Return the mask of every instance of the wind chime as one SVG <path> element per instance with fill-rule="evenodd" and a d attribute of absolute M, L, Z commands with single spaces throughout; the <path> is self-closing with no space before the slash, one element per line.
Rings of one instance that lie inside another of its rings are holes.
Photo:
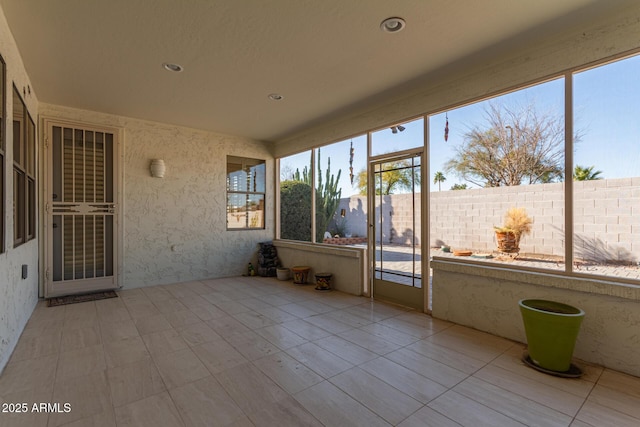
<path fill-rule="evenodd" d="M 449 130 L 448 113 L 445 113 L 446 122 L 444 132 L 444 138 L 445 142 L 448 141 Z"/>

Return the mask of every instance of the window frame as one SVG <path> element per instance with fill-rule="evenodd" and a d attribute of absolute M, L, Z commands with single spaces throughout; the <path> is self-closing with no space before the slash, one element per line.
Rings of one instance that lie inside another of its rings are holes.
<path fill-rule="evenodd" d="M 26 165 L 25 200 L 27 205 L 25 214 L 26 216 L 26 235 L 27 241 L 34 239 L 36 235 L 37 220 L 36 209 L 36 196 L 37 192 L 36 187 L 36 152 L 36 124 L 27 110 L 26 133 Z"/>
<path fill-rule="evenodd" d="M 5 152 L 6 131 L 5 127 L 6 117 L 6 65 L 2 56 L 0 54 L 0 138 L 0 253 L 5 253 L 5 193 L 6 195 L 5 187 L 6 183 L 5 170 Z"/>
<path fill-rule="evenodd" d="M 565 158 L 565 187 L 563 192 L 565 207 L 564 215 L 565 231 L 565 270 L 554 270 L 506 264 L 497 264 L 476 260 L 456 259 L 455 263 L 477 265 L 510 270 L 518 272 L 525 272 L 540 273 L 553 276 L 577 278 L 602 281 L 618 286 L 631 285 L 640 286 L 639 280 L 607 275 L 586 274 L 578 271 L 574 267 L 573 238 L 574 234 L 573 199 L 573 181 L 566 176 L 572 176 L 574 143 L 573 138 L 574 115 L 573 96 L 573 79 L 575 74 L 629 58 L 640 54 L 640 49 L 634 49 L 625 52 L 552 73 L 548 75 L 479 96 L 452 103 L 424 113 L 407 118 L 401 118 L 400 123 L 422 116 L 427 124 L 429 117 L 471 104 L 510 93 L 559 78 L 564 79 L 565 85 L 565 92 L 564 96 L 565 108 L 564 118 L 565 128 L 564 154 Z M 392 125 L 387 122 L 366 131 L 367 134 Z M 328 141 L 323 144 L 318 144 L 308 148 L 314 150 L 334 143 L 336 141 Z M 424 143 L 428 150 L 430 145 L 429 134 L 425 131 L 424 138 Z M 280 160 L 296 153 L 292 152 L 277 158 L 278 165 Z M 316 164 L 312 160 L 311 170 L 315 170 Z M 614 295 L 617 291 L 616 287 L 610 294 Z M 452 261 L 447 258 L 438 258 L 443 260 Z M 425 225 L 429 231 L 428 221 Z M 282 206 L 276 206 L 279 211 Z M 282 226 L 277 224 L 278 230 Z M 279 177 L 278 188 L 281 179 Z"/>
<path fill-rule="evenodd" d="M 266 160 L 241 156 L 226 155 L 226 231 L 255 230 L 264 230 L 266 227 Z M 250 223 L 249 214 L 245 215 L 245 223 L 243 227 L 229 227 L 229 217 L 231 214 L 231 208 L 229 202 L 231 195 L 244 196 L 245 202 L 245 212 L 249 212 L 249 207 L 252 196 L 258 196 L 262 201 L 262 212 L 261 225 L 253 228 Z M 252 191 L 248 188 L 242 190 L 232 189 L 232 184 L 230 178 L 230 174 L 236 171 L 229 171 L 229 164 L 241 164 L 241 170 L 246 171 L 246 167 L 251 167 L 263 165 L 262 177 L 261 178 L 263 191 Z"/>
<path fill-rule="evenodd" d="M 573 155 L 575 147 L 574 134 L 574 123 L 575 119 L 573 97 L 574 90 L 573 83 L 574 76 L 578 73 L 640 55 L 640 49 L 633 50 L 568 69 L 531 81 L 526 82 L 509 88 L 441 108 L 425 114 L 425 120 L 434 115 L 444 113 L 453 109 L 494 98 L 536 85 L 557 79 L 563 79 L 565 86 L 564 101 L 565 105 L 564 118 L 565 131 L 564 148 L 564 188 L 563 192 L 564 202 L 564 228 L 565 240 L 564 245 L 565 251 L 564 260 L 565 268 L 560 270 L 542 268 L 527 266 L 518 266 L 506 263 L 495 263 L 479 260 L 469 260 L 461 258 L 452 259 L 441 257 L 430 252 L 433 259 L 453 262 L 468 265 L 478 265 L 509 270 L 516 272 L 525 272 L 538 273 L 558 277 L 566 277 L 600 281 L 606 282 L 618 286 L 632 285 L 640 286 L 640 280 L 611 275 L 595 274 L 588 274 L 578 271 L 575 266 L 574 239 L 575 234 L 574 229 L 575 222 L 574 213 L 574 180 L 566 178 L 572 176 L 573 168 Z M 607 295 L 614 295 L 617 291 L 613 291 Z M 430 143 L 427 136 L 426 145 Z"/>
<path fill-rule="evenodd" d="M 14 114 L 17 102 L 22 106 L 23 116 L 16 120 L 15 114 L 12 119 L 13 133 L 13 184 L 14 192 L 13 196 L 14 210 L 14 237 L 13 248 L 17 247 L 36 238 L 37 219 L 36 198 L 37 191 L 36 168 L 36 126 L 18 89 L 14 83 L 13 88 L 13 108 Z"/>
<path fill-rule="evenodd" d="M 305 236 L 308 234 L 309 240 L 296 239 L 291 236 L 287 235 L 283 237 L 283 234 L 287 234 L 291 228 L 288 224 L 289 219 L 296 216 L 297 212 L 292 212 L 291 215 L 283 214 L 282 205 L 283 194 L 282 181 L 298 180 L 291 177 L 291 179 L 283 180 L 281 175 L 282 169 L 282 160 L 291 157 L 299 157 L 303 161 L 308 155 L 309 165 L 302 163 L 297 168 L 296 174 L 300 177 L 300 172 L 302 169 L 302 176 L 305 176 L 305 167 L 309 167 L 307 179 L 311 182 L 315 182 L 315 149 L 310 149 L 300 152 L 294 153 L 289 156 L 283 157 L 278 160 L 278 178 L 277 188 L 278 200 L 277 211 L 278 231 L 277 238 L 281 239 L 308 243 L 315 242 L 315 199 L 316 195 L 312 185 L 307 182 L 303 182 L 309 184 L 310 190 L 301 200 L 300 204 L 308 204 L 310 208 L 308 213 L 309 217 L 303 216 L 297 216 L 304 224 L 296 228 Z M 283 216 L 285 219 L 285 226 L 283 226 Z"/>

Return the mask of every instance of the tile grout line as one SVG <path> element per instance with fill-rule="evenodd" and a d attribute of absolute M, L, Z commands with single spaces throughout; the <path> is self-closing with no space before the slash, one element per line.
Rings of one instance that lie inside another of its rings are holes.
<path fill-rule="evenodd" d="M 448 419 L 459 424 L 445 414 L 430 406 L 429 404 L 445 394 L 451 392 L 459 393 L 454 389 L 459 385 L 475 375 L 479 371 L 489 365 L 512 348 L 513 345 L 502 352 L 489 361 L 487 362 L 483 362 L 484 364 L 471 373 L 468 374 L 454 367 L 425 355 L 418 353 L 411 349 L 407 348 L 407 350 L 421 355 L 422 356 L 440 363 L 442 363 L 451 368 L 459 371 L 466 375 L 465 377 L 450 387 L 441 384 L 434 380 L 431 380 L 443 386 L 446 389 L 422 406 L 417 412 L 426 406 Z M 506 414 L 500 412 L 480 402 L 473 400 L 477 403 L 489 409 L 520 423 L 521 422 Z M 442 333 L 456 325 L 452 324 L 441 330 L 429 336 L 430 337 Z M 443 346 L 442 347 L 460 354 L 458 350 Z M 413 372 L 417 375 L 422 375 L 418 373 L 410 369 Z M 433 345 L 440 346 L 439 344 L 433 343 Z"/>
<path fill-rule="evenodd" d="M 419 408 L 411 414 L 404 418 L 399 424 L 411 416 L 415 413 L 421 410 L 431 402 L 452 389 L 455 385 L 450 388 L 432 379 L 425 377 L 421 374 L 416 372 L 411 369 L 398 364 L 399 365 L 410 371 L 414 374 L 418 376 L 423 377 L 438 384 L 442 386 L 446 389 L 437 396 L 432 399 L 428 402 L 424 404 L 393 385 L 388 383 L 383 379 L 373 375 L 376 378 L 389 386 L 399 392 L 421 404 Z M 339 375 L 354 368 L 362 369 L 361 367 L 364 363 L 368 363 L 369 361 L 363 363 L 357 364 L 346 370 L 336 374 L 331 377 L 323 379 L 336 387 L 355 401 L 362 405 L 373 413 L 380 418 L 386 421 L 383 417 L 353 396 L 352 396 L 345 390 L 341 388 L 337 385 L 330 381 L 331 378 L 334 378 Z M 385 357 L 387 355 L 392 352 L 398 351 L 404 349 L 406 349 L 415 353 L 413 350 L 408 348 L 410 346 L 421 340 L 425 339 L 418 338 L 417 340 L 409 344 L 404 345 L 390 352 L 386 353 L 382 355 L 376 353 L 377 357 L 374 360 L 382 358 L 391 362 L 392 363 L 397 363 Z M 404 315 L 405 313 L 400 313 L 394 316 L 390 316 L 380 321 L 369 323 L 371 324 L 380 324 L 384 326 L 381 322 L 386 320 Z M 348 340 L 349 342 L 366 350 L 371 351 L 366 348 L 361 346 L 358 344 Z M 449 325 L 448 327 L 429 336 L 432 336 L 447 329 L 454 325 Z M 339 358 L 341 357 L 330 351 L 325 349 L 327 351 Z M 442 363 L 434 359 L 432 359 L 427 356 L 421 355 L 437 362 Z M 332 336 L 336 336 L 340 338 L 339 334 L 332 334 Z M 370 375 L 367 370 L 362 370 Z M 444 414 L 441 414 L 449 419 L 451 419 Z M 362 327 L 351 329 L 361 329 Z M 370 334 L 375 337 L 377 336 Z M 396 328 L 391 328 L 396 330 Z M 457 369 L 452 367 L 450 368 Z M 313 387 L 311 386 L 306 388 Z M 369 332 L 363 331 L 367 333 Z M 465 379 L 469 377 L 467 376 Z M 465 380 L 459 381 L 461 382 Z"/>
<path fill-rule="evenodd" d="M 555 389 L 579 398 L 584 399 L 579 408 L 573 416 L 553 408 L 543 403 L 531 399 L 526 396 L 503 387 L 504 386 L 489 382 L 481 378 L 474 377 L 476 373 L 490 365 L 500 357 L 509 352 L 511 348 L 519 345 L 518 343 L 514 343 L 510 348 L 504 351 L 498 356 L 496 356 L 493 360 L 474 372 L 471 376 L 500 389 L 509 394 L 515 395 L 527 400 L 532 401 L 539 405 L 543 406 L 549 409 L 572 418 L 571 424 L 575 419 L 575 418 L 586 401 L 587 397 L 595 386 L 595 382 L 586 398 L 567 391 L 534 379 L 530 379 L 533 381 L 544 386 L 552 387 Z M 513 418 L 509 415 L 476 401 L 477 403 L 508 417 Z M 507 372 L 508 373 L 513 373 L 509 370 L 498 366 L 494 366 L 497 368 Z"/>
<path fill-rule="evenodd" d="M 170 392 L 170 390 L 164 378 L 161 373 L 156 361 L 151 352 L 150 348 L 142 337 L 143 336 L 135 323 L 135 319 L 132 315 L 125 303 L 125 306 L 140 338 L 147 351 L 155 369 L 164 387 L 164 391 L 148 396 L 144 396 L 139 399 L 121 405 L 120 407 L 124 407 L 132 404 L 166 392 L 169 398 L 173 404 L 180 419 L 184 426 L 186 423 L 179 409 Z M 114 418 L 117 426 L 116 409 L 112 400 L 112 409 L 114 413 Z M 159 308 L 150 300 L 156 309 Z M 175 330 L 172 324 L 171 326 L 172 330 Z M 126 363 L 128 365 L 137 362 Z M 164 312 L 160 314 L 164 316 Z M 109 381 L 108 376 L 107 377 L 107 381 Z M 110 384 L 109 386 L 111 391 Z"/>
<path fill-rule="evenodd" d="M 585 405 L 598 384 L 606 368 L 603 368 L 596 379 L 593 383 L 591 388 L 573 417 L 572 418 L 571 424 L 572 424 L 576 421 L 582 421 L 578 419 L 578 416 Z"/>

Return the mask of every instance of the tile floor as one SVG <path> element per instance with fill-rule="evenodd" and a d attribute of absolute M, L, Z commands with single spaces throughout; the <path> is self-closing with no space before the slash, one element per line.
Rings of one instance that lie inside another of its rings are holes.
<path fill-rule="evenodd" d="M 640 378 L 584 364 L 585 376 L 578 380 L 554 378 L 527 368 L 519 361 L 523 345 L 393 306 L 337 292 L 320 293 L 309 287 L 265 278 L 234 278 L 200 281 L 123 291 L 120 298 L 49 308 L 42 302 L 37 306 L 0 380 L 0 403 L 28 403 L 28 413 L 0 413 L 0 426 L 338 426 L 565 426 L 640 426 Z M 40 402 L 70 404 L 70 412 L 32 413 L 31 406 Z"/>

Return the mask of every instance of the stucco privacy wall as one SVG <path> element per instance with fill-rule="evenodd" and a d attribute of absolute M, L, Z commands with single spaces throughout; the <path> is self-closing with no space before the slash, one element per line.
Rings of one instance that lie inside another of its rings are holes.
<path fill-rule="evenodd" d="M 420 245 L 421 227 L 419 220 L 421 216 L 421 206 L 420 195 L 404 194 L 395 194 L 391 195 L 376 196 L 375 200 L 376 212 L 381 212 L 382 221 L 376 232 L 376 240 L 382 232 L 382 243 L 405 244 L 410 244 L 415 236 L 417 240 L 417 244 Z M 367 220 L 368 200 L 367 196 L 357 195 L 346 198 L 341 198 L 336 212 L 340 212 L 344 208 L 346 213 L 344 219 L 338 219 L 345 222 L 345 231 L 355 236 L 367 236 Z M 329 225 L 329 230 L 333 232 L 336 228 L 334 219 Z M 377 213 L 376 219 L 380 218 Z"/>
<path fill-rule="evenodd" d="M 4 246 L 6 251 L 0 255 L 0 372 L 3 370 L 38 300 L 38 232 L 35 239 L 13 249 L 13 170 L 12 166 L 13 152 L 13 128 L 10 124 L 13 119 L 12 84 L 16 86 L 22 95 L 23 87 L 27 93 L 23 98 L 34 121 L 38 114 L 38 102 L 12 35 L 10 31 L 3 12 L 0 8 L 0 53 L 6 65 L 5 130 L 5 153 L 6 163 L 4 179 L 5 233 Z M 22 265 L 27 265 L 29 276 L 25 279 L 21 278 Z M 28 95 L 27 87 L 32 90 Z"/>
<path fill-rule="evenodd" d="M 521 342 L 527 342 L 517 301 L 524 298 L 545 299 L 562 302 L 582 309 L 586 312 L 576 344 L 574 356 L 585 361 L 640 377 L 640 336 L 637 329 L 640 324 L 640 288 L 615 285 L 616 295 L 600 295 L 604 285 L 597 281 L 586 279 L 554 276 L 540 273 L 533 274 L 498 268 L 474 266 L 438 260 L 430 262 L 433 269 L 432 292 L 434 317 L 446 320 Z"/>
<path fill-rule="evenodd" d="M 125 288 L 130 288 L 200 279 L 238 275 L 245 272 L 247 263 L 255 256 L 258 242 L 272 239 L 274 232 L 273 204 L 274 200 L 273 159 L 266 145 L 259 141 L 128 118 L 46 104 L 41 104 L 41 115 L 50 117 L 124 129 L 124 213 L 123 284 Z M 226 159 L 227 155 L 266 159 L 266 229 L 260 230 L 226 231 Z M 165 178 L 150 177 L 149 164 L 152 159 L 164 159 L 166 166 Z"/>

